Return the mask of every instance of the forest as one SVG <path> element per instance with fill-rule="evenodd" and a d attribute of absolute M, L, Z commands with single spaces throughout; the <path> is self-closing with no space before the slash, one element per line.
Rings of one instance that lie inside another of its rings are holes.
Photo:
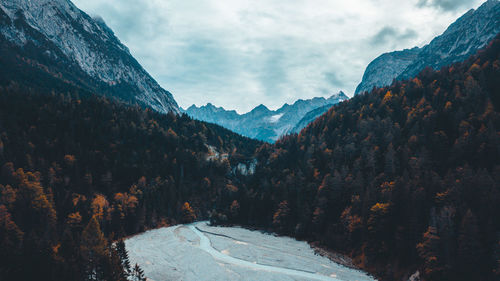
<path fill-rule="evenodd" d="M 383 280 L 403 280 L 418 270 L 423 280 L 499 280 L 500 274 L 500 35 L 486 48 L 466 61 L 438 70 L 426 69 L 413 79 L 395 82 L 389 87 L 374 89 L 335 106 L 299 133 L 284 137 L 272 145 L 243 137 L 215 125 L 193 120 L 185 115 L 161 114 L 139 106 L 118 101 L 107 94 L 95 95 L 78 87 L 83 81 L 60 81 L 58 71 L 42 71 L 32 62 L 2 52 L 0 74 L 0 258 L 0 280 L 144 280 L 143 270 L 129 262 L 122 239 L 148 229 L 206 219 L 215 224 L 235 224 L 262 229 L 306 240 L 315 245 L 350 256 L 356 265 Z M 241 173 L 238 166 L 257 163 L 255 174 Z"/>
<path fill-rule="evenodd" d="M 212 218 L 213 223 L 233 223 L 262 228 L 282 234 L 296 237 L 351 256 L 357 265 L 383 280 L 405 280 L 418 269 L 423 280 L 498 280 L 500 276 L 500 97 L 500 35 L 485 48 L 463 63 L 458 63 L 435 71 L 429 68 L 407 81 L 396 81 L 390 86 L 359 95 L 332 108 L 297 135 L 285 136 L 274 145 L 264 144 L 255 153 L 258 163 L 255 176 L 247 178 L 244 188 L 239 189 L 234 209 L 217 210 Z M 230 220 L 220 221 L 221 214 Z"/>
<path fill-rule="evenodd" d="M 0 280 L 127 280 L 144 280 L 140 268 L 130 264 L 121 238 L 153 228 L 194 220 L 220 205 L 230 205 L 237 191 L 238 173 L 230 167 L 248 160 L 261 142 L 242 137 L 218 126 L 195 121 L 184 115 L 164 114 L 84 92 L 66 85 L 66 94 L 39 91 L 13 83 L 9 86 L 0 88 L 0 246 Z"/>

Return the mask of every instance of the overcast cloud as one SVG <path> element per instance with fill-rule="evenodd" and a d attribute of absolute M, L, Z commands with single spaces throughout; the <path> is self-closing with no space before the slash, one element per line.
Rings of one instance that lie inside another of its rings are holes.
<path fill-rule="evenodd" d="M 470 8 L 475 8 L 481 4 L 482 0 L 313 0 L 275 1 L 235 0 L 72 0 L 77 6 L 92 16 L 100 15 L 147 71 L 166 89 L 172 92 L 179 104 L 185 108 L 192 104 L 203 105 L 208 102 L 243 113 L 260 104 L 264 104 L 271 108 L 277 108 L 286 102 L 291 103 L 300 98 L 326 97 L 343 89 L 351 97 L 369 62 L 384 52 L 424 45 Z"/>

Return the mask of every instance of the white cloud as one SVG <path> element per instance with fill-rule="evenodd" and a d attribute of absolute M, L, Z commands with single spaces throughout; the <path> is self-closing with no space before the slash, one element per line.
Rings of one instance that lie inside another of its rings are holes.
<path fill-rule="evenodd" d="M 100 15 L 130 49 L 132 53 L 162 86 L 173 93 L 179 104 L 184 107 L 194 104 L 200 105 L 210 102 L 225 108 L 245 112 L 260 104 L 265 104 L 271 108 L 277 108 L 286 102 L 291 103 L 297 99 L 324 96 L 342 90 L 352 94 L 360 80 L 367 64 L 381 53 L 427 43 L 435 36 L 443 32 L 447 26 L 468 9 L 477 7 L 481 0 L 463 1 L 452 9 L 443 9 L 440 1 L 413 0 L 409 1 L 383 0 L 303 0 L 287 1 L 269 0 L 261 1 L 239 0 L 74 0 L 75 4 L 91 15 Z M 374 38 L 383 38 L 375 43 Z"/>

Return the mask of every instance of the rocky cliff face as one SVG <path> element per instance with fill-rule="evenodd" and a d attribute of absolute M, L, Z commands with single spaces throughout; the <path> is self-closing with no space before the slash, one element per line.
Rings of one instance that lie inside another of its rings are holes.
<path fill-rule="evenodd" d="M 308 124 L 303 119 L 310 111 L 324 107 L 328 108 L 348 98 L 342 91 L 327 99 L 323 98 L 315 98 L 307 100 L 299 100 L 291 105 L 286 104 L 282 107 L 274 111 L 269 109 L 263 105 L 259 105 L 251 111 L 245 114 L 239 114 L 235 111 L 228 111 L 221 107 L 217 107 L 211 104 L 199 107 L 191 106 L 184 112 L 195 119 L 218 124 L 245 136 L 269 142 L 273 142 L 283 135 L 290 133 L 297 132 Z"/>
<path fill-rule="evenodd" d="M 399 76 L 408 66 L 414 62 L 421 50 L 420 48 L 415 47 L 415 48 L 383 54 L 370 63 L 367 67 L 363 76 L 362 82 L 356 87 L 355 93 L 359 93 L 372 90 L 375 87 L 382 87 L 391 84 L 395 78 Z"/>
<path fill-rule="evenodd" d="M 383 54 L 367 66 L 362 81 L 356 89 L 355 94 L 371 90 L 374 86 L 379 87 L 390 85 L 394 79 L 401 80 L 407 79 L 415 76 L 426 67 L 430 67 L 437 69 L 455 62 L 462 61 L 482 48 L 500 32 L 500 2 L 497 0 L 489 0 L 482 5 L 476 10 L 471 10 L 465 14 L 452 24 L 448 28 L 443 34 L 435 38 L 427 45 L 423 47 Z"/>
<path fill-rule="evenodd" d="M 476 10 L 471 10 L 461 17 L 446 30 L 442 35 L 437 37 L 424 47 L 415 60 L 399 75 L 397 79 L 407 79 L 415 76 L 427 66 L 437 70 L 444 66 L 449 65 L 455 62 L 463 61 L 483 47 L 500 32 L 500 1 L 496 0 L 489 0 L 482 5 Z"/>
<path fill-rule="evenodd" d="M 127 47 L 122 44 L 101 18 L 93 19 L 78 8 L 68 0 L 3 0 L 0 4 L 0 44 L 4 50 L 32 65 L 36 65 L 40 71 L 45 71 L 65 82 L 77 85 L 87 90 L 115 97 L 128 102 L 141 104 L 163 113 L 171 111 L 179 113 L 177 104 L 170 93 L 162 88 L 158 84 L 141 66 L 132 56 Z"/>

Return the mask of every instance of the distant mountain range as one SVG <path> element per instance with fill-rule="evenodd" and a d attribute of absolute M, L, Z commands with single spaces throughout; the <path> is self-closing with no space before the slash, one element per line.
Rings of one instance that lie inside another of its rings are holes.
<path fill-rule="evenodd" d="M 356 89 L 355 94 L 371 90 L 374 87 L 381 87 L 390 85 L 394 79 L 401 80 L 410 78 L 415 76 L 426 67 L 431 67 L 437 70 L 444 66 L 448 65 L 455 62 L 463 61 L 483 47 L 500 32 L 500 2 L 497 0 L 489 0 L 482 5 L 476 10 L 472 9 L 465 14 L 447 28 L 443 34 L 435 38 L 427 45 L 421 48 L 416 47 L 412 49 L 408 49 L 401 51 L 386 53 L 378 57 L 367 66 L 361 82 Z"/>
<path fill-rule="evenodd" d="M 101 18 L 92 18 L 78 8 L 68 0 L 38 0 L 34 1 L 18 0 L 1 0 L 0 5 L 0 62 L 2 66 L 0 84 L 8 84 L 14 81 L 24 86 L 41 88 L 50 80 L 52 88 L 56 85 L 63 89 L 65 84 L 77 86 L 83 90 L 114 97 L 121 100 L 146 106 L 163 113 L 171 111 L 179 113 L 179 108 L 171 93 L 163 89 L 142 67 L 132 56 L 127 47 L 122 44 Z"/>
<path fill-rule="evenodd" d="M 215 106 L 210 103 L 204 106 L 198 107 L 194 105 L 183 111 L 194 119 L 215 123 L 245 136 L 269 142 L 273 142 L 283 135 L 290 133 L 298 133 L 303 128 L 316 118 L 325 112 L 332 106 L 349 98 L 342 92 L 340 92 L 326 99 L 317 97 L 312 99 L 304 100 L 300 99 L 291 105 L 287 104 L 276 110 L 270 110 L 265 106 L 261 104 L 249 112 L 244 114 L 239 114 L 233 110 L 225 110 L 224 108 Z"/>

